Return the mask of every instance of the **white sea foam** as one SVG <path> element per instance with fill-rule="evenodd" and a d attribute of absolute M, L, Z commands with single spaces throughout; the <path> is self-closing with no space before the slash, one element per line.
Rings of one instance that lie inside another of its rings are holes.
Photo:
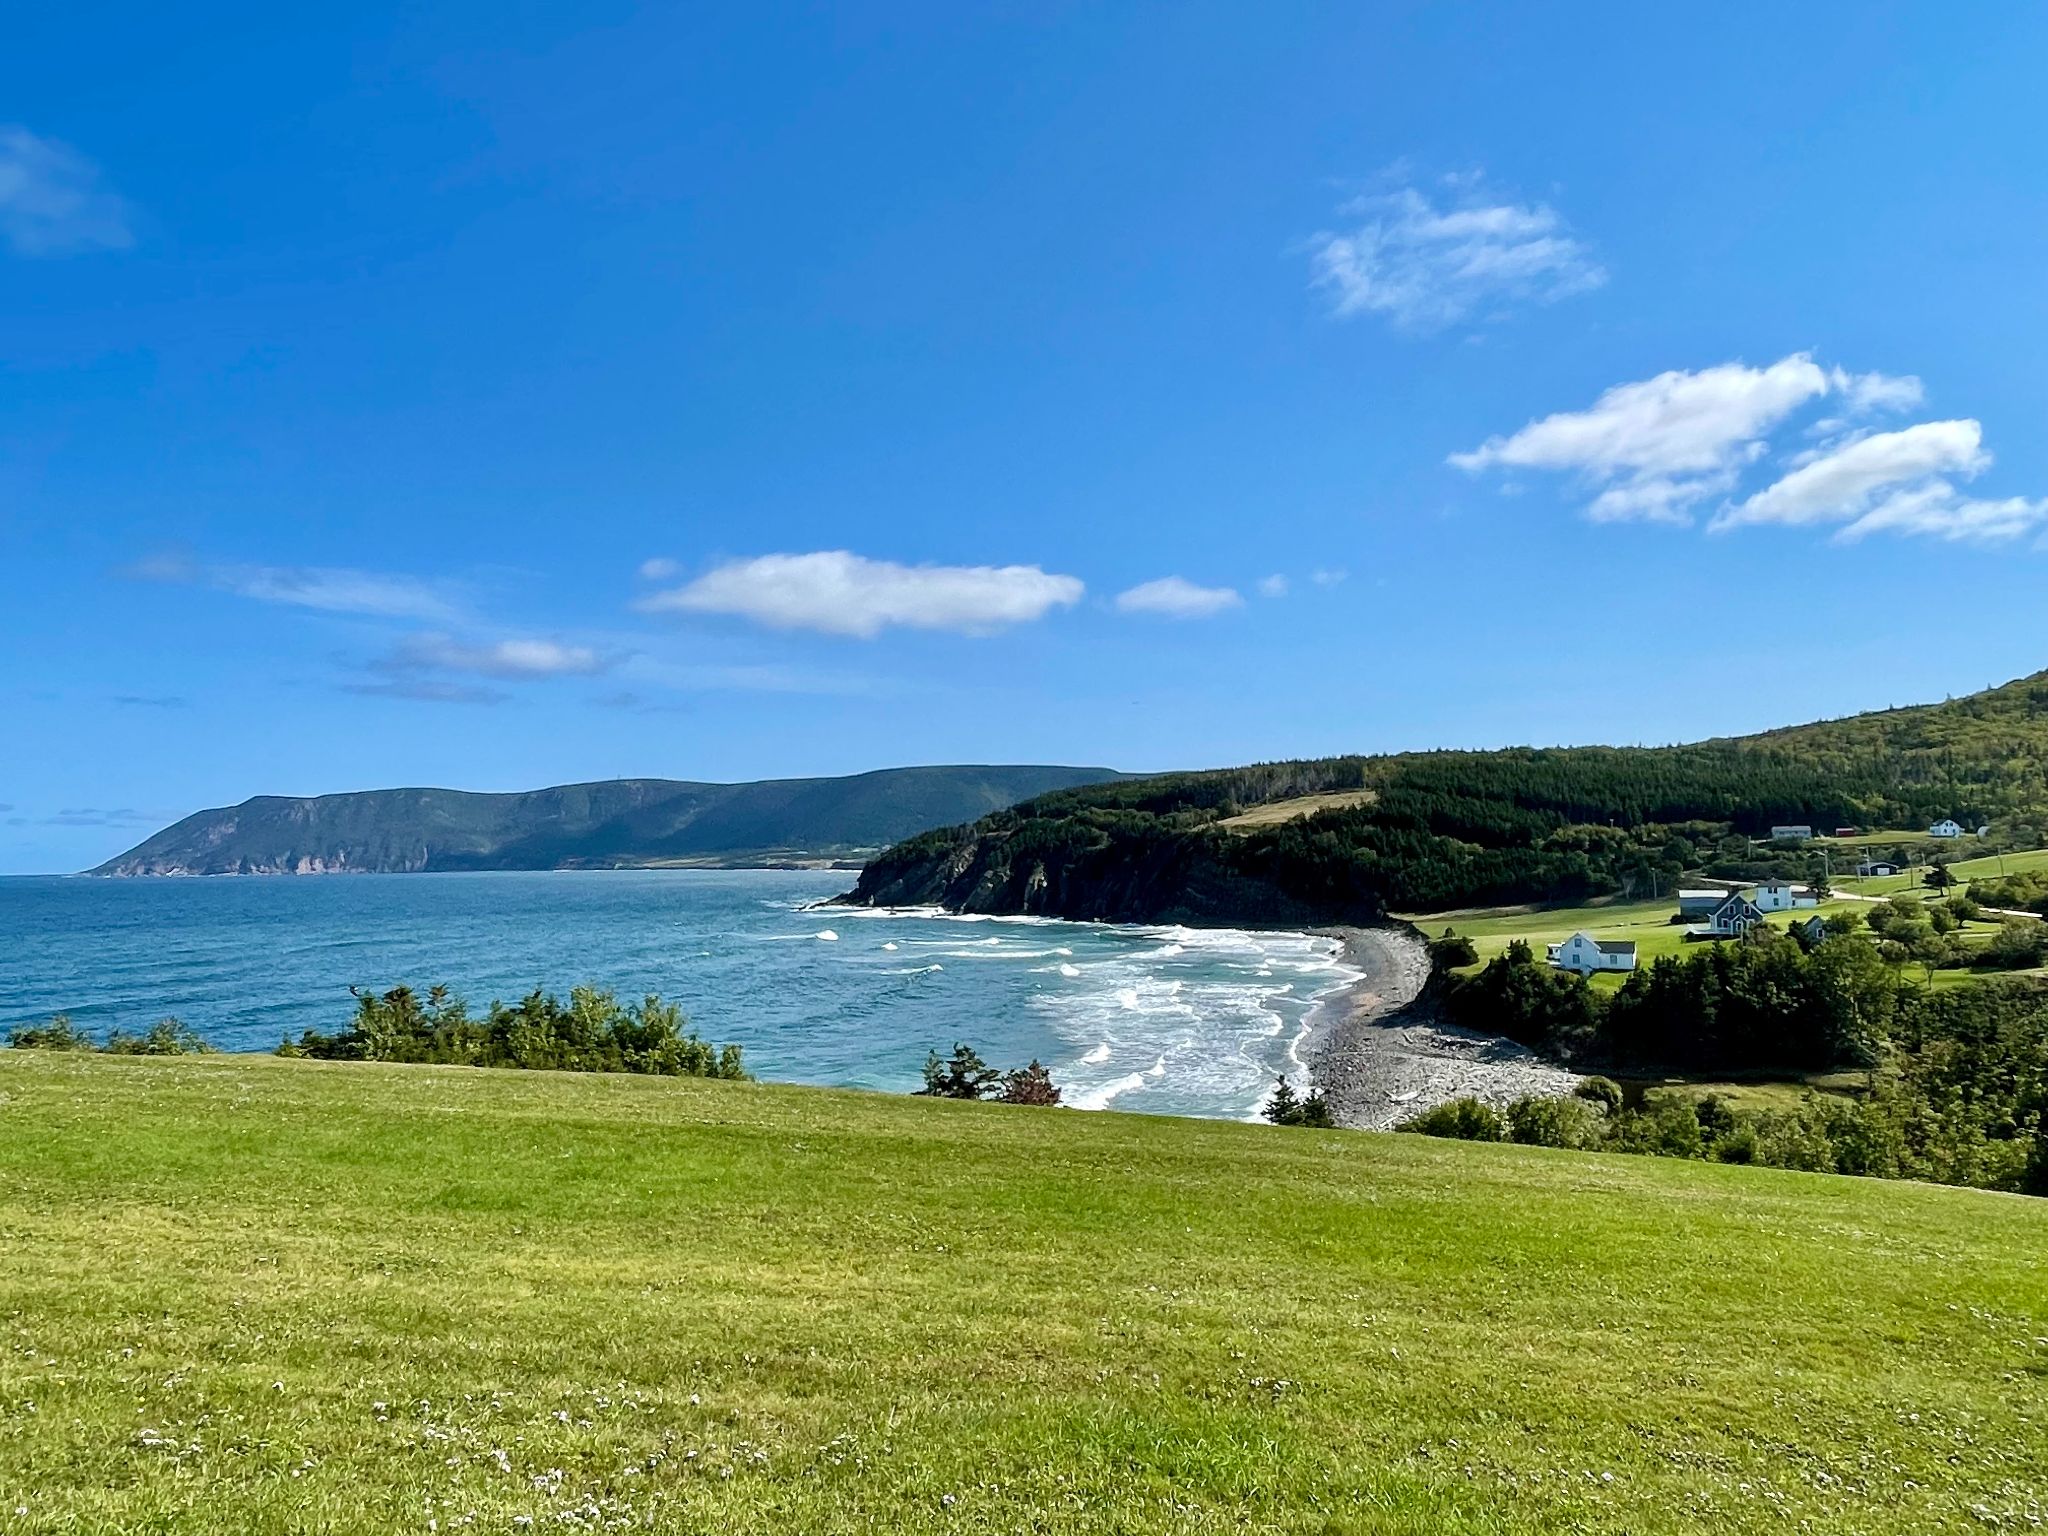
<path fill-rule="evenodd" d="M 839 936 L 836 931 L 829 929 L 819 931 L 814 935 L 815 939 L 824 942 L 838 942 Z"/>
<path fill-rule="evenodd" d="M 1064 977 L 1071 978 L 1076 978 L 1082 975 L 1081 969 L 1069 963 L 1062 963 L 1058 968 L 1058 973 Z"/>
<path fill-rule="evenodd" d="M 886 952 L 894 952 L 899 949 L 899 945 L 895 941 L 890 941 L 885 943 L 880 947 Z"/>
<path fill-rule="evenodd" d="M 1140 1073 L 1131 1073 L 1098 1087 L 1081 1091 L 1071 1096 L 1067 1101 L 1075 1108 L 1086 1110 L 1098 1110 L 1108 1107 L 1111 1102 L 1123 1094 L 1146 1087 L 1146 1077 Z"/>
<path fill-rule="evenodd" d="M 1107 1060 L 1111 1054 L 1111 1047 L 1106 1041 L 1099 1043 L 1080 1058 L 1083 1063 L 1094 1064 Z"/>

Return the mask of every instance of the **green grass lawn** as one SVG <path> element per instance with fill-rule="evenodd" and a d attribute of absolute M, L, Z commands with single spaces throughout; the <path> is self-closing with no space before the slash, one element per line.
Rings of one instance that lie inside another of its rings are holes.
<path fill-rule="evenodd" d="M 1511 907 L 1467 910 L 1415 916 L 1409 919 L 1426 937 L 1435 938 L 1448 929 L 1471 939 L 1479 956 L 1478 964 L 1460 970 L 1469 975 L 1506 949 L 1517 938 L 1527 942 L 1541 960 L 1546 944 L 1562 942 L 1581 929 L 1602 940 L 1634 940 L 1638 945 L 1638 967 L 1646 967 L 1659 957 L 1697 952 L 1701 942 L 1686 939 L 1684 926 L 1669 921 L 1677 909 L 1674 896 L 1640 902 L 1598 901 L 1578 907 Z M 1847 912 L 1862 916 L 1871 904 L 1839 897 L 1814 908 L 1771 914 L 1766 921 L 1781 930 L 1818 912 L 1822 917 Z M 1968 969 L 1936 970 L 1930 984 L 1940 987 L 1963 985 L 2011 972 L 1984 972 Z M 1966 937 L 1985 943 L 1996 934 L 2002 920 L 1992 919 L 1962 924 L 1959 931 Z M 1592 975 L 1588 984 L 1604 992 L 1619 989 L 1625 975 L 1611 972 Z M 1924 980 L 1916 966 L 1910 973 Z"/>
<path fill-rule="evenodd" d="M 2048 849 L 2008 853 L 2003 855 L 1961 859 L 1947 866 L 1961 884 L 1956 890 L 1967 890 L 1967 881 L 2048 869 Z M 1923 870 L 1918 869 L 1898 875 L 1867 878 L 1837 874 L 1832 883 L 1841 890 L 1876 896 L 1890 895 L 1900 891 L 1924 891 Z M 1974 840 L 1966 839 L 1954 847 L 1965 848 Z"/>
<path fill-rule="evenodd" d="M 2027 1528 L 2048 1514 L 2048 1203 L 1967 1191 L 1618 1156 L 689 1081 L 220 1058 L 128 1059 L 0 1051 L 0 1532 L 370 1532 L 599 1530 L 814 1532 L 1912 1532 Z"/>

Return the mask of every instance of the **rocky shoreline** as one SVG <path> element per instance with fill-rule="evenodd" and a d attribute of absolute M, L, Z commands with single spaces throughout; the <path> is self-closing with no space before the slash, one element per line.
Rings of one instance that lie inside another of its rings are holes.
<path fill-rule="evenodd" d="M 1337 1123 L 1350 1128 L 1386 1130 L 1438 1103 L 1469 1096 L 1501 1108 L 1519 1096 L 1568 1094 L 1579 1077 L 1513 1041 L 1444 1024 L 1421 997 L 1430 972 L 1426 947 L 1412 931 L 1395 927 L 1322 929 L 1343 942 L 1346 962 L 1363 973 L 1356 983 L 1322 1002 L 1311 1021 L 1311 1035 L 1302 1052 L 1316 1087 L 1325 1094 Z"/>

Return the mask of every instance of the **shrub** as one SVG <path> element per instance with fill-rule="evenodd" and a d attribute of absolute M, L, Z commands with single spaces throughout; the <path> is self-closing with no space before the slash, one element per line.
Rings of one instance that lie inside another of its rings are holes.
<path fill-rule="evenodd" d="M 1476 1098 L 1466 1097 L 1433 1107 L 1398 1126 L 1401 1131 L 1462 1140 L 1498 1142 L 1508 1139 L 1507 1125 L 1496 1111 Z"/>
<path fill-rule="evenodd" d="M 1001 1075 L 991 1067 L 968 1045 L 956 1042 L 952 1057 L 943 1061 L 935 1051 L 929 1054 L 923 1069 L 924 1086 L 918 1095 L 965 1100 L 979 1100 L 998 1088 Z"/>
<path fill-rule="evenodd" d="M 2048 1106 L 2044 1106 L 2035 1130 L 2021 1185 L 2023 1192 L 2037 1196 L 2048 1196 Z"/>
<path fill-rule="evenodd" d="M 1708 1093 L 1693 1105 L 1695 1119 L 1705 1140 L 1711 1143 L 1734 1130 L 1737 1122 L 1734 1111 L 1720 1095 Z"/>
<path fill-rule="evenodd" d="M 1428 943 L 1428 952 L 1433 971 L 1440 973 L 1477 964 L 1479 957 L 1476 947 L 1471 939 L 1446 928 L 1442 936 Z"/>
<path fill-rule="evenodd" d="M 1594 1075 L 1582 1079 L 1572 1090 L 1576 1097 L 1599 1105 L 1609 1114 L 1620 1111 L 1624 1101 L 1623 1089 L 1612 1079 L 1604 1076 Z"/>
<path fill-rule="evenodd" d="M 437 985 L 424 998 L 402 985 L 380 994 L 351 989 L 358 1007 L 350 1029 L 331 1035 L 308 1029 L 297 1042 L 282 1042 L 278 1053 L 323 1059 L 608 1072 L 729 1079 L 745 1079 L 740 1046 L 716 1046 L 684 1030 L 681 1009 L 651 994 L 637 1004 L 621 1005 L 610 990 L 574 987 L 567 1004 L 537 989 L 513 1006 L 494 1002 L 484 1019 L 471 1018 L 463 1001 Z"/>
<path fill-rule="evenodd" d="M 118 1030 L 111 1033 L 103 1049 L 108 1054 L 158 1056 L 212 1053 L 213 1048 L 201 1039 L 195 1030 L 175 1018 L 164 1018 L 140 1034 L 129 1034 Z"/>
<path fill-rule="evenodd" d="M 1753 1164 L 1760 1160 L 1761 1150 L 1758 1136 L 1754 1126 L 1739 1123 L 1731 1132 L 1715 1138 L 1711 1155 L 1718 1161 L 1733 1164 Z"/>
<path fill-rule="evenodd" d="M 1602 1113 L 1584 1098 L 1523 1097 L 1510 1104 L 1506 1116 L 1510 1138 L 1517 1143 L 1575 1150 L 1583 1150 L 1600 1145 L 1604 1130 Z"/>
<path fill-rule="evenodd" d="M 1002 1103 L 1041 1106 L 1057 1106 L 1062 1102 L 1061 1090 L 1055 1085 L 1047 1068 L 1034 1058 L 1027 1067 L 1010 1071 L 1003 1076 L 999 1098 Z"/>
<path fill-rule="evenodd" d="M 48 1025 L 20 1027 L 11 1032 L 10 1041 L 11 1048 L 65 1051 L 91 1051 L 97 1048 L 91 1037 L 74 1023 L 68 1015 L 58 1013 Z"/>
<path fill-rule="evenodd" d="M 1278 1077 L 1275 1087 L 1261 1113 L 1271 1124 L 1329 1129 L 1335 1125 L 1324 1095 L 1317 1089 L 1304 1096 L 1297 1095 L 1286 1076 Z"/>

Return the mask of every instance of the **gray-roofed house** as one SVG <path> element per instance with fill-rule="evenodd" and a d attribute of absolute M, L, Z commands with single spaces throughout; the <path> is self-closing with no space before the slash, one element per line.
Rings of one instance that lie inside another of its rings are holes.
<path fill-rule="evenodd" d="M 1724 892 L 1724 899 L 1703 924 L 1687 927 L 1687 938 L 1720 940 L 1739 937 L 1750 929 L 1764 923 L 1764 912 L 1741 891 Z"/>
<path fill-rule="evenodd" d="M 1726 887 L 1682 889 L 1678 892 L 1678 908 L 1681 919 L 1692 921 L 1704 920 L 1723 904 L 1730 893 Z"/>
<path fill-rule="evenodd" d="M 1597 972 L 1633 972 L 1637 967 L 1637 944 L 1633 941 L 1602 941 L 1581 930 L 1562 943 L 1548 946 L 1549 962 L 1561 969 L 1582 974 Z"/>

